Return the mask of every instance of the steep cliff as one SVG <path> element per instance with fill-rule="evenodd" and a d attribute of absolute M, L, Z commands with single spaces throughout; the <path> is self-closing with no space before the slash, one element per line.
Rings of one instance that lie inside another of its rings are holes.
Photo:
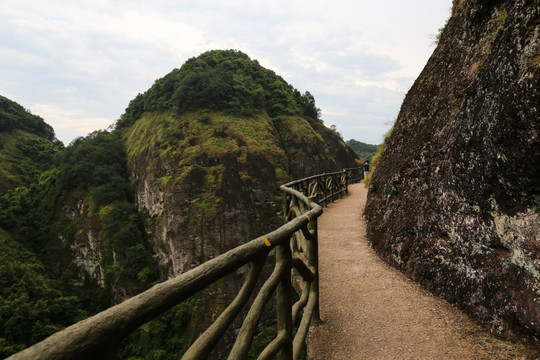
<path fill-rule="evenodd" d="M 540 148 L 538 107 L 540 103 L 540 3 L 536 0 L 498 1 L 455 0 L 451 16 L 440 37 L 438 45 L 423 71 L 405 98 L 397 120 L 371 181 L 365 215 L 368 220 L 368 236 L 374 247 L 386 260 L 426 287 L 467 311 L 493 332 L 506 338 L 536 340 L 540 332 Z"/>
<path fill-rule="evenodd" d="M 277 215 L 281 208 L 278 186 L 282 183 L 293 178 L 354 166 L 356 156 L 342 140 L 322 124 L 313 97 L 308 93 L 302 95 L 273 72 L 264 68 L 240 51 L 210 51 L 190 60 L 155 83 L 151 89 L 134 99 L 116 127 L 124 133 L 129 168 L 136 190 L 137 203 L 147 214 L 146 226 L 150 244 L 164 276 L 177 275 L 211 258 L 270 230 L 281 221 Z"/>
<path fill-rule="evenodd" d="M 143 217 L 150 250 L 159 267 L 163 278 L 173 277 L 273 229 L 283 221 L 279 215 L 282 207 L 279 185 L 291 179 L 355 166 L 357 157 L 338 135 L 323 125 L 313 97 L 308 93 L 301 94 L 273 72 L 264 68 L 241 51 L 209 51 L 189 61 L 157 81 L 149 90 L 135 98 L 117 123 L 116 131 L 122 133 L 126 146 L 128 168 L 135 191 L 135 198 Z M 187 331 L 183 329 L 184 341 L 206 326 L 233 298 L 243 282 L 242 269 L 201 294 L 195 307 L 190 307 L 194 315 Z M 212 357 L 219 358 L 226 356 L 225 346 L 219 345 Z M 222 342 L 230 342 L 229 337 L 241 323 L 239 318 Z"/>

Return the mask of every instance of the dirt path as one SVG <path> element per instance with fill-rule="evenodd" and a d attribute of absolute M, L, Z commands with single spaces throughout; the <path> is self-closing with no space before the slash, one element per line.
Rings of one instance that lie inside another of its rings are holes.
<path fill-rule="evenodd" d="M 308 339 L 309 359 L 315 360 L 338 359 L 461 359 L 526 359 L 521 348 L 497 340 L 479 329 L 470 319 L 448 303 L 426 292 L 399 272 L 385 264 L 368 245 L 365 236 L 365 224 L 361 216 L 365 203 L 367 190 L 363 184 L 357 184 L 350 187 L 350 195 L 329 206 L 319 220 L 320 296 L 322 325 L 312 328 Z"/>

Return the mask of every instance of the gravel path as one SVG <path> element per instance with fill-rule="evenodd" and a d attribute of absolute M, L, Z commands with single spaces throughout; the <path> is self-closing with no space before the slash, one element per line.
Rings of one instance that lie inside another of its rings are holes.
<path fill-rule="evenodd" d="M 362 215 L 368 189 L 362 184 L 357 184 L 349 187 L 350 195 L 329 206 L 319 219 L 320 294 L 322 324 L 311 328 L 308 340 L 309 360 L 341 359 L 476 359 L 525 359 L 523 348 L 497 340 L 480 329 L 475 323 L 453 306 L 425 291 L 398 271 L 388 266 L 378 257 L 367 243 L 365 236 L 365 225 Z"/>

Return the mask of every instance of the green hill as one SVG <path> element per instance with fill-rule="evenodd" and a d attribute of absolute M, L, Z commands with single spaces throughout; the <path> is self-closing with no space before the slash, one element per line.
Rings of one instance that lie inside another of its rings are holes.
<path fill-rule="evenodd" d="M 150 248 L 164 277 L 172 277 L 272 229 L 280 223 L 281 197 L 279 185 L 291 179 L 355 166 L 357 156 L 334 132 L 324 126 L 313 98 L 308 92 L 302 94 L 273 72 L 241 52 L 228 50 L 207 52 L 189 60 L 181 67 L 157 80 L 151 88 L 133 100 L 115 127 L 125 139 L 128 169 L 135 187 L 135 198 L 144 217 L 144 222 Z M 215 316 L 221 305 L 213 295 L 203 294 L 198 321 L 201 325 Z M 223 301 L 231 301 L 242 282 L 242 277 L 232 276 L 226 280 L 226 285 L 212 291 L 221 293 Z M 224 356 L 224 349 L 218 348 L 216 358 Z"/>
<path fill-rule="evenodd" d="M 52 167 L 55 155 L 62 147 L 61 142 L 56 139 L 54 131 L 50 125 L 46 124 L 41 117 L 31 114 L 20 105 L 0 95 L 0 194 L 19 186 L 27 185 L 36 180 L 40 173 Z"/>
<path fill-rule="evenodd" d="M 359 157 L 363 161 L 368 161 L 371 163 L 372 159 L 379 149 L 380 145 L 373 145 L 361 142 L 354 139 L 349 139 L 347 143 Z"/>

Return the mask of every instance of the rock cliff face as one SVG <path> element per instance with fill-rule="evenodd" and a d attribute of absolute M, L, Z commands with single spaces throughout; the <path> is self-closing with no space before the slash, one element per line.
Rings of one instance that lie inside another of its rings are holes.
<path fill-rule="evenodd" d="M 278 215 L 282 207 L 278 185 L 294 178 L 355 166 L 357 156 L 338 136 L 324 126 L 319 119 L 308 116 L 301 108 L 314 103 L 311 96 L 306 97 L 311 103 L 302 102 L 303 97 L 282 79 L 241 53 L 230 51 L 213 51 L 191 60 L 179 70 L 175 70 L 155 84 L 152 88 L 132 102 L 125 114 L 130 114 L 139 103 L 142 108 L 154 110 L 151 99 L 169 99 L 153 111 L 142 111 L 124 132 L 130 172 L 136 188 L 137 205 L 146 213 L 146 228 L 150 245 L 164 277 L 173 277 L 207 260 L 273 229 L 282 221 Z M 233 88 L 222 88 L 223 84 L 207 83 L 209 77 L 227 79 L 231 73 Z M 209 98 L 199 99 L 209 86 L 213 90 Z M 190 93 L 189 86 L 197 90 Z M 186 106 L 195 102 L 197 106 Z"/>
<path fill-rule="evenodd" d="M 272 128 L 270 119 L 266 116 L 239 119 L 212 113 L 208 124 L 201 125 L 198 121 L 199 114 L 191 114 L 176 118 L 165 115 L 146 115 L 130 132 L 127 142 L 131 173 L 136 185 L 136 196 L 138 205 L 147 215 L 146 227 L 151 246 L 163 274 L 167 277 L 175 276 L 207 260 L 275 228 L 280 222 L 278 214 L 282 208 L 278 186 L 292 178 L 354 166 L 355 158 L 347 148 L 338 149 L 347 156 L 334 158 L 325 147 L 324 138 L 310 128 L 309 136 L 296 132 L 287 123 L 301 122 L 307 126 L 307 121 L 297 117 L 282 119 L 281 125 L 287 146 L 279 147 L 281 135 Z M 164 146 L 177 155 L 163 156 L 164 149 L 158 150 L 150 146 L 139 153 L 134 149 L 147 141 L 145 135 L 151 129 L 169 129 L 174 128 L 179 129 L 175 139 L 191 137 L 191 146 L 185 147 L 180 141 Z M 255 138 L 247 138 L 238 132 L 256 127 Z M 329 131 L 323 134 L 336 141 Z M 215 141 L 224 142 L 216 147 Z"/>
<path fill-rule="evenodd" d="M 99 221 L 88 214 L 88 210 L 82 199 L 71 206 L 64 206 L 62 212 L 69 220 L 78 222 L 77 227 L 78 231 L 76 236 L 68 240 L 69 236 L 66 236 L 62 231 L 58 233 L 59 240 L 65 246 L 69 248 L 69 261 L 74 270 L 75 279 L 74 283 L 80 286 L 84 285 L 86 279 L 89 277 L 96 280 L 97 284 L 102 288 L 105 284 L 105 278 L 101 267 L 102 257 L 100 248 L 102 241 L 99 232 Z"/>
<path fill-rule="evenodd" d="M 400 269 L 413 279 L 467 311 L 494 333 L 510 339 L 538 340 L 540 328 L 540 120 L 538 108 L 540 104 L 540 3 L 534 0 L 500 1 L 454 0 L 451 17 L 441 35 L 438 46 L 421 74 L 405 98 L 396 123 L 371 181 L 365 215 L 368 221 L 368 236 L 374 247 L 386 261 Z"/>

